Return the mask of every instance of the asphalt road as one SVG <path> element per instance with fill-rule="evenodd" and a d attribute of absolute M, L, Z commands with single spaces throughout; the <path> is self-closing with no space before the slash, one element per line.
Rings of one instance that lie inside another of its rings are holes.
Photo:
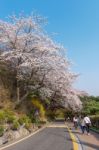
<path fill-rule="evenodd" d="M 68 130 L 66 128 L 62 128 L 52 127 L 54 128 L 48 127 L 50 128 L 45 128 L 45 129 L 30 137 L 29 138 L 22 141 L 14 145 L 4 149 L 5 150 L 73 150 L 73 146 Z"/>

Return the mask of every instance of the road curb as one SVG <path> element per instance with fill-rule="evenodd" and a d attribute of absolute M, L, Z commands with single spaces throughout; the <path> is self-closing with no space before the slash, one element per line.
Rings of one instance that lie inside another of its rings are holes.
<path fill-rule="evenodd" d="M 79 146 L 80 144 L 79 150 L 85 150 L 85 147 L 84 149 L 83 144 L 78 136 L 79 135 L 74 135 L 76 136 L 78 141 L 79 141 Z"/>

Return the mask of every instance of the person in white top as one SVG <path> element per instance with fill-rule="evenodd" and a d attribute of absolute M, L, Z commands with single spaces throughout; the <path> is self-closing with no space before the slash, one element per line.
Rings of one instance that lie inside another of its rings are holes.
<path fill-rule="evenodd" d="M 75 116 L 73 117 L 73 121 L 75 129 L 77 129 L 78 125 L 78 118 L 79 117 Z"/>
<path fill-rule="evenodd" d="M 85 116 L 84 119 L 85 124 L 87 133 L 89 136 L 91 122 L 90 118 L 87 116 Z"/>

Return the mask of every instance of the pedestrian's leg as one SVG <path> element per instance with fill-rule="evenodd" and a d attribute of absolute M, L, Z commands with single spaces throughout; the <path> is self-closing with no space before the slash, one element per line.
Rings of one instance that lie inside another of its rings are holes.
<path fill-rule="evenodd" d="M 82 125 L 80 126 L 82 133 L 83 135 L 83 126 Z"/>
<path fill-rule="evenodd" d="M 86 123 L 85 129 L 88 134 L 88 128 Z"/>
<path fill-rule="evenodd" d="M 76 130 L 78 127 L 78 123 L 76 121 Z"/>
<path fill-rule="evenodd" d="M 85 126 L 82 126 L 82 132 L 84 135 L 85 130 Z"/>
<path fill-rule="evenodd" d="M 84 133 L 83 130 L 83 126 L 81 124 L 82 135 Z"/>
<path fill-rule="evenodd" d="M 74 127 L 76 130 L 76 122 L 74 122 Z"/>
<path fill-rule="evenodd" d="M 88 135 L 89 133 L 89 124 L 86 124 L 86 129 Z"/>
<path fill-rule="evenodd" d="M 89 129 L 90 127 L 88 123 L 87 127 L 88 125 L 88 135 L 89 133 Z"/>

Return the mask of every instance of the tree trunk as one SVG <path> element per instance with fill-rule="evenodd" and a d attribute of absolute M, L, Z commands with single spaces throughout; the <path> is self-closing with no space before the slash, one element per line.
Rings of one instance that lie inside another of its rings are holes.
<path fill-rule="evenodd" d="M 17 85 L 17 102 L 21 101 L 20 100 L 19 88 Z"/>

